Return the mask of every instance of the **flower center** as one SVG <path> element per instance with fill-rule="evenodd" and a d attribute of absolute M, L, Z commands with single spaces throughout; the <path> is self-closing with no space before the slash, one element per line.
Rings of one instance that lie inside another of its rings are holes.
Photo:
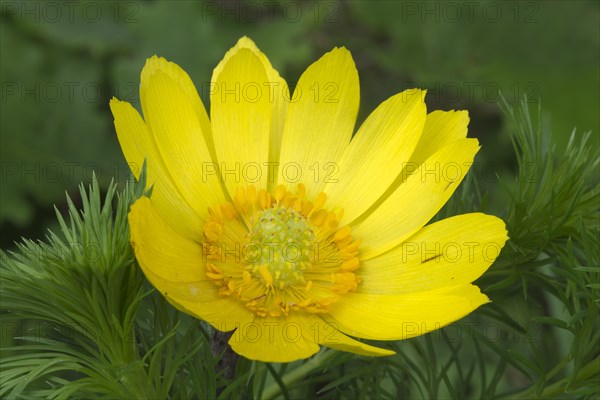
<path fill-rule="evenodd" d="M 249 234 L 250 239 L 249 244 L 252 249 L 248 255 L 250 269 L 254 275 L 261 279 L 266 286 L 274 285 L 282 289 L 286 286 L 304 282 L 304 271 L 312 265 L 311 254 L 315 241 L 315 235 L 306 218 L 295 210 L 284 207 L 268 208 L 257 215 L 258 217 Z"/>
<path fill-rule="evenodd" d="M 359 241 L 353 240 L 350 227 L 339 227 L 342 210 L 329 211 L 323 208 L 327 196 L 322 192 L 312 201 L 306 200 L 304 186 L 300 184 L 296 193 L 292 193 L 279 185 L 272 195 L 264 190 L 256 191 L 255 187 L 239 188 L 232 202 L 209 209 L 209 219 L 204 227 L 203 256 L 208 276 L 220 289 L 221 296 L 235 296 L 259 316 L 277 316 L 295 311 L 315 312 L 327 312 L 327 307 L 341 295 L 356 290 L 360 280 L 353 272 L 359 268 L 358 255 Z"/>

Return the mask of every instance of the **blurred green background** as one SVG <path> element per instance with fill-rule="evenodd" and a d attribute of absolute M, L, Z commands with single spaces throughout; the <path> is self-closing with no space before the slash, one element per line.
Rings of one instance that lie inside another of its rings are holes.
<path fill-rule="evenodd" d="M 347 46 L 354 56 L 361 80 L 361 107 L 359 122 L 385 98 L 409 87 L 428 88 L 428 109 L 468 109 L 471 115 L 470 136 L 478 137 L 484 146 L 478 161 L 493 168 L 480 168 L 478 173 L 486 173 L 493 194 L 494 173 L 511 173 L 515 161 L 497 104 L 500 90 L 510 103 L 527 95 L 530 102 L 543 101 L 544 121 L 550 124 L 560 146 L 564 145 L 575 126 L 579 132 L 594 131 L 593 145 L 598 146 L 600 40 L 599 1 L 430 2 L 404 1 L 206 1 L 3 1 L 0 30 L 1 122 L 1 248 L 8 248 L 21 237 L 41 238 L 54 217 L 53 204 L 64 211 L 64 191 L 75 197 L 78 184 L 96 174 L 105 187 L 112 178 L 124 181 L 130 176 L 118 146 L 107 101 L 113 96 L 138 104 L 139 75 L 146 58 L 156 54 L 178 63 L 190 74 L 207 105 L 207 87 L 213 68 L 241 35 L 252 38 L 290 84 L 297 81 L 304 68 L 334 46 Z"/>

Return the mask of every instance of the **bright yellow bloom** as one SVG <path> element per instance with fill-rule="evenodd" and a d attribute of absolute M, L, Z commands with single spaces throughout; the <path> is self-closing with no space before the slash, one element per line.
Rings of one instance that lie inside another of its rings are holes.
<path fill-rule="evenodd" d="M 301 77 L 292 97 L 285 82 L 251 40 L 242 37 L 214 70 L 210 87 L 210 120 L 190 78 L 180 67 L 159 57 L 149 58 L 142 72 L 140 94 L 144 120 L 130 104 L 113 99 L 111 105 L 120 144 L 129 163 L 139 167 L 147 159 L 149 185 L 153 185 L 152 196 L 139 199 L 132 207 L 129 218 L 135 255 L 148 280 L 177 308 L 207 322 L 220 331 L 235 331 L 230 341 L 233 351 L 254 360 L 286 362 L 309 357 L 318 351 L 320 345 L 365 355 L 388 355 L 394 352 L 367 345 L 350 337 L 381 340 L 397 340 L 421 335 L 460 319 L 489 300 L 471 283 L 491 265 L 507 239 L 504 223 L 495 217 L 478 213 L 456 216 L 425 226 L 450 197 L 466 173 L 479 147 L 477 139 L 466 138 L 468 119 L 466 111 L 434 112 L 427 114 L 422 91 L 412 89 L 389 98 L 372 113 L 353 136 L 359 103 L 359 77 L 350 53 L 344 48 L 336 48 L 311 65 Z"/>

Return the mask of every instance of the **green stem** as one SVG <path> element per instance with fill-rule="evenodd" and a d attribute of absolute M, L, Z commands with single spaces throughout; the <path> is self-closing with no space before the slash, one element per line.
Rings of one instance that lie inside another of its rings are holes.
<path fill-rule="evenodd" d="M 555 383 L 547 386 L 544 389 L 537 397 L 535 393 L 535 387 L 531 387 L 518 393 L 512 395 L 507 399 L 520 399 L 543 398 L 553 398 L 564 393 L 568 383 L 573 377 L 566 377 Z M 584 381 L 600 373 L 600 357 L 597 357 L 580 369 L 575 379 L 580 381 Z"/>
<path fill-rule="evenodd" d="M 322 366 L 334 356 L 337 354 L 335 350 L 324 349 L 316 355 L 308 360 L 298 367 L 286 374 L 281 378 L 286 387 L 299 381 L 314 370 Z M 267 400 L 273 399 L 281 393 L 281 388 L 277 382 L 273 382 L 264 390 L 262 399 Z"/>

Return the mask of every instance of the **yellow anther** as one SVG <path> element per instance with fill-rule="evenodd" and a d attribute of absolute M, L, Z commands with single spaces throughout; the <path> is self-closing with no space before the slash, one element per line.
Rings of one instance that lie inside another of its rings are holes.
<path fill-rule="evenodd" d="M 311 215 L 311 221 L 314 225 L 318 227 L 322 226 L 323 223 L 328 214 L 326 210 L 321 209 Z"/>
<path fill-rule="evenodd" d="M 351 253 L 356 251 L 360 245 L 361 241 L 362 240 L 355 240 L 350 244 L 342 248 L 345 252 L 347 252 Z"/>
<path fill-rule="evenodd" d="M 265 209 L 269 207 L 270 207 L 270 196 L 266 190 L 262 189 L 261 189 L 258 194 L 258 204 L 260 209 Z"/>
<path fill-rule="evenodd" d="M 336 218 L 337 218 L 335 213 L 331 212 L 329 212 L 326 217 L 324 223 L 323 222 L 324 227 L 329 228 L 334 228 L 336 227 L 338 222 Z"/>
<path fill-rule="evenodd" d="M 267 313 L 266 309 L 262 308 L 256 310 L 256 314 L 262 317 L 264 317 L 268 314 Z"/>
<path fill-rule="evenodd" d="M 342 294 L 346 293 L 350 291 L 356 290 L 357 286 L 356 276 L 350 272 L 335 273 L 335 284 L 331 288 L 332 291 L 336 293 Z"/>
<path fill-rule="evenodd" d="M 295 199 L 292 205 L 292 209 L 293 209 L 298 212 L 302 212 L 303 210 L 303 201 L 300 199 Z M 307 214 L 303 212 L 305 215 Z M 309 205 L 311 204 L 309 203 L 308 203 Z"/>
<path fill-rule="evenodd" d="M 223 215 L 229 220 L 233 219 L 236 215 L 235 207 L 231 203 L 227 202 L 221 206 L 221 210 Z"/>
<path fill-rule="evenodd" d="M 348 271 L 348 272 L 357 270 L 359 267 L 359 262 L 358 258 L 354 257 L 342 263 L 341 267 L 340 268 L 341 271 Z"/>
<path fill-rule="evenodd" d="M 250 207 L 250 208 L 254 209 L 255 205 L 257 201 L 257 193 L 256 189 L 254 185 L 249 185 L 246 189 L 246 199 Z"/>
<path fill-rule="evenodd" d="M 309 305 L 311 303 L 311 299 L 307 298 L 305 298 L 305 299 L 298 303 L 297 305 L 301 307 L 305 307 Z"/>
<path fill-rule="evenodd" d="M 327 307 L 334 302 L 337 298 L 332 296 L 333 297 L 330 297 L 319 300 L 319 304 L 323 307 Z"/>
<path fill-rule="evenodd" d="M 309 292 L 313 285 L 313 283 L 311 279 L 307 284 L 304 289 L 305 292 Z"/>
<path fill-rule="evenodd" d="M 250 283 L 251 281 L 251 274 L 246 270 L 244 270 L 242 274 L 242 278 L 244 283 Z"/>
<path fill-rule="evenodd" d="M 281 185 L 278 185 L 275 191 L 274 198 L 276 200 L 277 204 L 279 204 L 286 194 L 286 190 L 285 186 Z"/>
<path fill-rule="evenodd" d="M 273 282 L 273 279 L 271 274 L 268 270 L 266 266 L 263 264 L 258 267 L 258 271 L 264 280 L 267 287 L 271 287 Z"/>
<path fill-rule="evenodd" d="M 323 192 L 322 192 L 317 195 L 317 196 L 314 203 L 314 209 L 321 209 L 325 203 L 327 198 L 327 195 Z"/>
<path fill-rule="evenodd" d="M 346 236 L 346 237 L 338 241 L 336 241 L 337 245 L 338 248 L 341 249 L 348 247 L 352 242 L 352 237 L 350 236 Z"/>
<path fill-rule="evenodd" d="M 202 244 L 203 250 L 203 254 L 207 259 L 214 260 L 219 259 L 221 252 L 218 244 L 213 243 L 209 242 L 205 242 Z"/>
<path fill-rule="evenodd" d="M 257 304 L 257 300 L 253 300 L 251 301 L 246 303 L 246 307 L 251 308 L 256 306 Z"/>
<path fill-rule="evenodd" d="M 223 275 L 218 273 L 207 272 L 206 275 L 210 278 L 216 280 L 221 280 L 223 277 Z"/>
<path fill-rule="evenodd" d="M 219 289 L 219 294 L 222 296 L 229 296 L 233 293 L 229 289 L 225 287 L 221 287 L 220 291 Z"/>
<path fill-rule="evenodd" d="M 344 249 L 345 250 L 340 250 L 337 254 L 338 258 L 345 261 L 350 259 L 356 257 L 356 253 L 354 252 L 348 252 Z"/>
<path fill-rule="evenodd" d="M 348 226 L 346 226 L 336 232 L 333 238 L 334 241 L 339 242 L 349 237 L 351 233 L 351 228 Z"/>
<path fill-rule="evenodd" d="M 305 215 L 310 216 L 310 215 L 314 208 L 313 209 L 313 204 L 310 202 L 306 201 L 302 204 L 301 208 L 301 212 Z"/>
<path fill-rule="evenodd" d="M 298 187 L 296 196 L 299 198 L 304 198 L 306 192 L 306 188 L 305 188 L 304 184 L 300 183 L 299 185 L 298 183 Z"/>
<path fill-rule="evenodd" d="M 222 271 L 222 270 L 218 268 L 215 264 L 209 263 L 207 264 L 207 268 L 210 272 L 217 273 L 221 273 Z"/>
<path fill-rule="evenodd" d="M 204 232 L 209 241 L 217 241 L 219 237 L 222 233 L 223 229 L 222 225 L 214 221 L 208 221 L 205 226 L 204 228 Z"/>

